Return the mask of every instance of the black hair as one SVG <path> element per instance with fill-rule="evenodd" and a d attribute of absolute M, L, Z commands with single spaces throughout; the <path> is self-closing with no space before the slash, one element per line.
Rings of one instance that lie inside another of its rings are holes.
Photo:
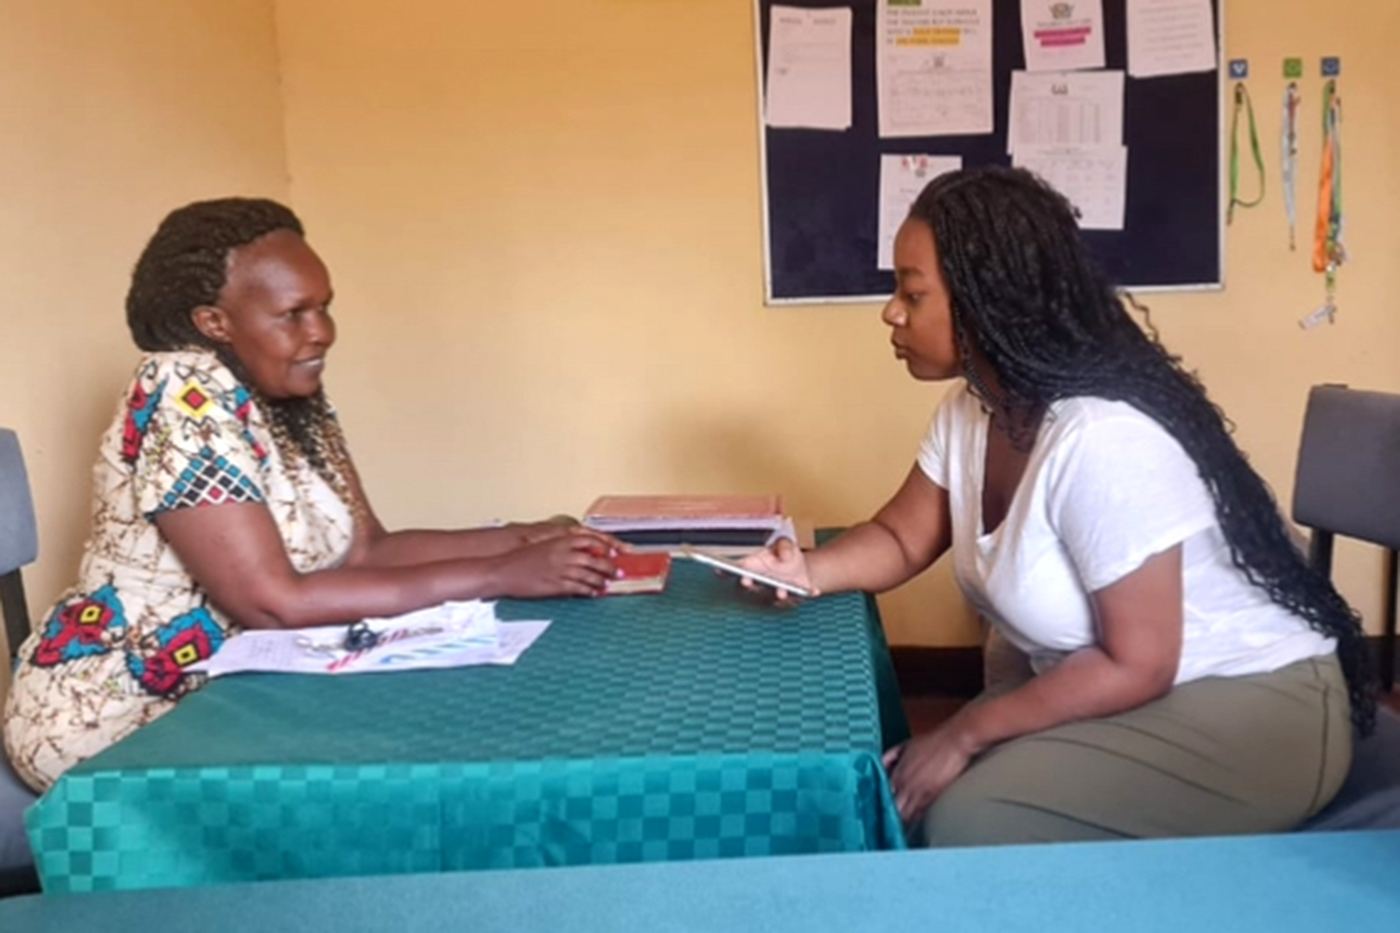
<path fill-rule="evenodd" d="M 270 399 L 258 392 L 242 363 L 227 346 L 209 339 L 193 323 L 192 312 L 200 306 L 216 304 L 225 285 L 232 252 L 277 231 L 288 231 L 304 237 L 302 221 L 288 207 L 269 199 L 232 197 L 194 202 L 174 210 L 164 218 L 137 261 L 126 301 L 127 321 L 135 344 L 145 351 L 168 351 L 199 347 L 211 350 L 255 396 L 284 457 L 300 454 L 348 501 L 353 499 L 344 484 L 348 461 L 341 432 L 323 391 L 308 398 Z"/>
<path fill-rule="evenodd" d="M 1162 425 L 1190 455 L 1213 498 L 1217 517 L 1235 565 L 1275 603 L 1305 619 L 1312 629 L 1336 640 L 1338 656 L 1348 682 L 1353 720 L 1363 733 L 1370 731 L 1376 714 L 1373 678 L 1359 617 L 1325 576 L 1311 568 L 1291 538 L 1271 491 L 1231 438 L 1231 424 L 1209 399 L 1201 381 L 1162 346 L 1153 328 L 1140 328 L 1082 240 L 1070 202 L 1035 176 L 1021 169 L 986 167 L 944 174 L 931 182 L 914 202 L 909 216 L 930 226 L 950 296 L 955 335 L 968 384 L 985 405 L 1015 426 L 1055 401 L 1079 395 L 1127 402 Z M 977 359 L 984 360 L 996 377 L 995 391 L 978 374 Z"/>
<path fill-rule="evenodd" d="M 287 230 L 304 237 L 303 224 L 289 208 L 268 199 L 226 198 L 192 203 L 171 212 L 161 223 L 136 263 L 126 301 L 127 321 L 135 344 L 144 351 L 166 351 L 198 346 L 221 349 L 195 327 L 190 314 L 199 306 L 216 304 L 226 281 L 230 253 L 275 231 Z"/>

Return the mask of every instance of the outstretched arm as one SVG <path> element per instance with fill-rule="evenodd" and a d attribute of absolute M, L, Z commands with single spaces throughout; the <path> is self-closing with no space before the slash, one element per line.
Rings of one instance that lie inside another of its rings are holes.
<path fill-rule="evenodd" d="M 355 567 L 402 567 L 463 558 L 483 558 L 501 555 L 518 548 L 566 535 L 578 523 L 568 516 L 557 516 L 548 520 L 534 523 L 512 523 L 501 526 L 454 530 L 405 530 L 388 532 L 376 515 L 356 471 L 351 467 L 349 479 L 351 492 L 357 498 L 359 507 L 352 550 L 345 564 Z"/>
<path fill-rule="evenodd" d="M 208 592 L 212 601 L 243 628 L 295 628 L 352 621 L 367 617 L 395 615 L 452 599 L 596 595 L 613 573 L 611 540 L 583 529 L 498 555 L 486 557 L 457 557 L 405 566 L 353 565 L 301 574 L 291 564 L 271 514 L 262 503 L 238 503 L 167 511 L 156 515 L 156 525 L 197 582 Z"/>
<path fill-rule="evenodd" d="M 951 545 L 951 523 L 947 491 L 930 480 L 916 464 L 894 496 L 868 521 L 856 525 L 829 544 L 805 555 L 789 542 L 781 541 L 773 548 L 746 558 L 743 563 L 753 570 L 794 582 L 818 593 L 858 590 L 880 592 L 896 587 L 929 567 Z"/>

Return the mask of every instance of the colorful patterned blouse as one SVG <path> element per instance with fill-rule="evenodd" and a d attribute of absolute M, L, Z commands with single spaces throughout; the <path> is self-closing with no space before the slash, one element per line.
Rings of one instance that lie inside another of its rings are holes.
<path fill-rule="evenodd" d="M 351 550 L 353 524 L 351 510 L 305 459 L 283 460 L 262 412 L 247 389 L 210 351 L 187 350 L 146 354 L 102 444 L 94 472 L 93 527 L 81 564 L 78 584 L 62 596 L 49 615 L 22 646 L 5 709 L 4 738 L 9 757 L 22 778 L 37 789 L 47 788 L 62 772 L 162 715 L 203 680 L 185 668 L 211 655 L 236 628 L 214 605 L 158 531 L 153 518 L 162 511 L 234 503 L 265 503 L 271 512 L 296 571 L 309 572 L 337 566 Z"/>

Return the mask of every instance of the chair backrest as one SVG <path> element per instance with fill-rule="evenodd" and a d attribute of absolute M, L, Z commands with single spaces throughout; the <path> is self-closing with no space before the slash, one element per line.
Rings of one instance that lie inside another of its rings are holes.
<path fill-rule="evenodd" d="M 1293 497 L 1293 519 L 1315 530 L 1313 546 L 1314 564 L 1324 572 L 1330 571 L 1330 537 L 1336 534 L 1371 542 L 1392 550 L 1400 548 L 1400 395 L 1325 385 L 1311 389 L 1304 422 Z"/>
<path fill-rule="evenodd" d="M 20 570 L 37 558 L 37 533 L 35 515 L 28 477 L 17 437 L 13 431 L 0 428 L 0 608 L 3 612 L 11 656 L 17 651 L 20 643 L 30 633 L 30 623 Z"/>

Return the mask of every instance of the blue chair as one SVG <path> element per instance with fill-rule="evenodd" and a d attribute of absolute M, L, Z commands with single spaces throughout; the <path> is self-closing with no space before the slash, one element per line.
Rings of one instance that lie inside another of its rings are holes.
<path fill-rule="evenodd" d="M 1330 576 L 1334 536 L 1341 535 L 1379 545 L 1388 551 L 1387 600 L 1379 664 L 1381 688 L 1388 693 L 1393 688 L 1396 632 L 1397 554 L 1400 544 L 1400 395 L 1349 389 L 1340 385 L 1314 386 L 1309 395 L 1297 467 L 1293 505 L 1293 520 L 1310 529 L 1309 560 L 1315 569 Z M 1302 829 L 1324 830 L 1400 828 L 1400 718 L 1384 708 L 1379 711 L 1375 734 L 1356 743 L 1354 761 L 1346 783 L 1332 803 Z"/>
<path fill-rule="evenodd" d="M 0 607 L 3 611 L 6 635 L 12 663 L 22 641 L 30 634 L 30 620 L 20 569 L 32 563 L 37 557 L 37 535 L 34 509 L 26 470 L 17 437 L 13 431 L 0 428 Z M 0 753 L 0 896 L 36 892 L 39 888 L 32 855 L 22 821 L 23 812 L 35 799 L 33 792 L 17 777 L 4 755 Z"/>

